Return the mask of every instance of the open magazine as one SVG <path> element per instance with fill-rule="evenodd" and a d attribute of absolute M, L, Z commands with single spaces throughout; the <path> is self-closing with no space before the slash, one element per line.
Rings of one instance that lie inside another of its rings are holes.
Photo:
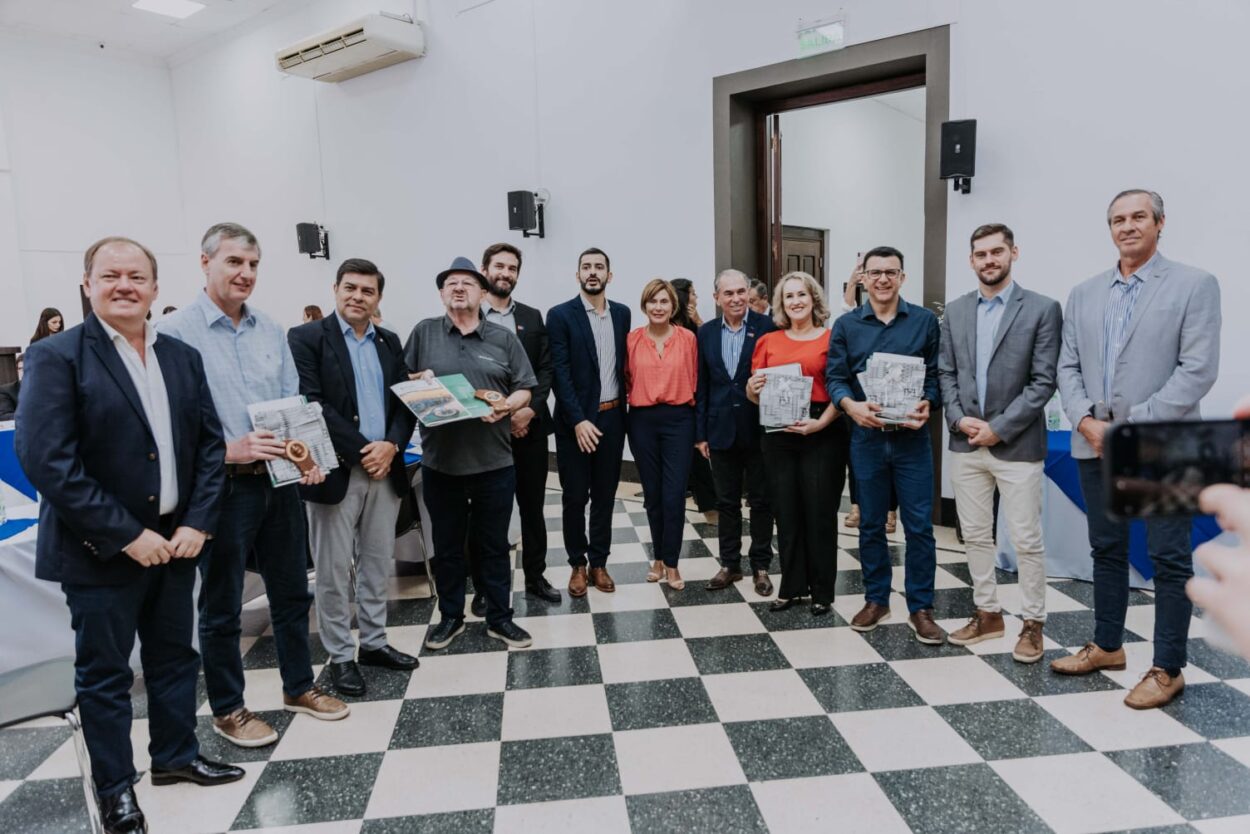
<path fill-rule="evenodd" d="M 454 422 L 486 416 L 492 412 L 492 405 L 475 397 L 475 387 L 461 373 L 430 379 L 417 379 L 391 385 L 391 389 L 417 418 L 421 425 L 427 428 Z"/>
<path fill-rule="evenodd" d="M 315 402 L 309 403 L 303 395 L 249 404 L 248 411 L 254 429 L 272 431 L 279 440 L 299 440 L 305 444 L 313 460 L 323 472 L 328 472 L 338 467 L 338 460 L 325 422 L 320 403 Z M 272 484 L 276 487 L 297 483 L 301 478 L 301 471 L 295 463 L 284 458 L 266 461 Z"/>

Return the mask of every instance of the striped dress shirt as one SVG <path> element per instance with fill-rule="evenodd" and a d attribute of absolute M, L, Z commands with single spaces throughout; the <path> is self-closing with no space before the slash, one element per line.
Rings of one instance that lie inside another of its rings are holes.
<path fill-rule="evenodd" d="M 620 385 L 616 371 L 616 356 L 613 324 L 610 306 L 606 302 L 602 314 L 598 313 L 592 304 L 583 298 L 584 307 L 587 313 L 591 330 L 595 340 L 601 386 L 600 401 L 606 402 L 618 399 L 620 395 Z"/>
<path fill-rule="evenodd" d="M 1123 343 L 1124 336 L 1131 321 L 1134 308 L 1142 287 L 1149 278 L 1158 257 L 1158 252 L 1127 278 L 1123 278 L 1117 265 L 1110 288 L 1103 329 L 1103 402 L 1110 407 L 1116 362 Z"/>

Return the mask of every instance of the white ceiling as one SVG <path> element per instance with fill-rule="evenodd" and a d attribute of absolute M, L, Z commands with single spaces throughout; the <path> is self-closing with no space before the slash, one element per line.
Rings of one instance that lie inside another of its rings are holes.
<path fill-rule="evenodd" d="M 226 31 L 279 5 L 290 6 L 293 0 L 197 0 L 208 7 L 182 21 L 131 8 L 132 0 L 0 0 L 0 27 L 19 33 L 24 31 L 68 38 L 160 58 L 166 58 L 215 34 Z"/>

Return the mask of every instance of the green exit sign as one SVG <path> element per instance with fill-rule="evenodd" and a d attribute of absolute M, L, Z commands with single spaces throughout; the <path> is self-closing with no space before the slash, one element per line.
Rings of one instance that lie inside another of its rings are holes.
<path fill-rule="evenodd" d="M 840 49 L 845 44 L 845 17 L 841 15 L 814 22 L 800 20 L 797 31 L 800 58 Z"/>

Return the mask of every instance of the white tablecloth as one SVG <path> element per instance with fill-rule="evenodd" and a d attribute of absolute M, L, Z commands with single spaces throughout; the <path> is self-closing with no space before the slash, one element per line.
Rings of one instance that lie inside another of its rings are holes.
<path fill-rule="evenodd" d="M 36 525 L 0 542 L 0 673 L 45 660 L 75 655 L 74 636 L 70 623 L 69 611 L 59 584 L 35 578 L 35 548 L 38 529 Z M 9 519 L 36 517 L 38 505 L 29 505 L 8 509 Z"/>

